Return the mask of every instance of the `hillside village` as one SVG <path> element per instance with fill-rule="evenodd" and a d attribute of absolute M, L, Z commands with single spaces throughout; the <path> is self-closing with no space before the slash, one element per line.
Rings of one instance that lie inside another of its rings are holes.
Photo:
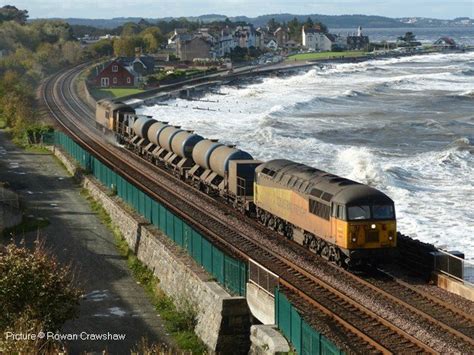
<path fill-rule="evenodd" d="M 331 33 L 325 25 L 319 22 L 314 23 L 309 17 L 306 22 L 300 23 L 296 18 L 288 23 L 279 23 L 273 19 L 265 26 L 256 27 L 247 23 L 233 23 L 227 20 L 219 23 L 211 23 L 206 26 L 190 26 L 185 21 L 183 27 L 176 27 L 166 35 L 162 35 L 159 28 L 148 25 L 144 19 L 137 24 L 127 24 L 123 26 L 121 35 L 109 34 L 95 37 L 87 34 L 79 39 L 84 47 L 110 42 L 110 52 L 116 54 L 114 59 L 99 66 L 89 82 L 93 86 L 102 88 L 115 87 L 133 87 L 138 88 L 151 87 L 182 80 L 220 70 L 231 70 L 236 65 L 259 65 L 274 64 L 301 53 L 334 53 L 334 57 L 342 57 L 346 54 L 353 55 L 385 50 L 420 50 L 421 43 L 416 40 L 416 36 L 411 32 L 390 43 L 371 43 L 369 38 L 360 26 L 351 33 Z M 439 48 L 456 48 L 457 44 L 450 38 L 442 38 L 433 44 Z M 138 28 L 143 37 L 138 37 Z"/>

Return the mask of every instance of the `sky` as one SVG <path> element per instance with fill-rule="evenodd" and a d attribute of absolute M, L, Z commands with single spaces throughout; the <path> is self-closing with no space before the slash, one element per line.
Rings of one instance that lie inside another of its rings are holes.
<path fill-rule="evenodd" d="M 378 15 L 390 17 L 426 17 L 448 19 L 459 17 L 469 17 L 474 18 L 474 0 L 370 0 L 320 0 L 307 1 L 297 0 L 221 0 L 217 1 L 201 0 L 77 0 L 0 0 L 0 5 L 13 5 L 20 9 L 28 9 L 31 18 L 66 17 L 87 18 L 140 17 L 150 18 L 192 16 L 207 14 L 221 14 L 229 16 L 245 15 L 251 17 L 267 14 L 281 13 L 304 14 L 323 14 L 330 15 L 353 14 Z"/>

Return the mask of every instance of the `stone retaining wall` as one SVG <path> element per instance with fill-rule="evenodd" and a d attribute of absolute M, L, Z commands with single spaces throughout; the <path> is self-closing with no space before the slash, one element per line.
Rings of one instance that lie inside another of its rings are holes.
<path fill-rule="evenodd" d="M 101 203 L 110 216 L 112 221 L 119 229 L 130 247 L 141 261 L 149 268 L 160 281 L 159 285 L 162 290 L 173 299 L 178 309 L 185 310 L 191 309 L 196 312 L 197 316 L 196 334 L 200 337 L 210 350 L 225 354 L 230 353 L 248 353 L 250 346 L 250 330 L 251 314 L 245 298 L 232 296 L 217 283 L 212 281 L 212 276 L 200 266 L 182 249 L 145 220 L 135 213 L 118 198 L 108 195 L 109 191 L 92 177 L 86 176 L 81 176 L 82 185 L 86 188 L 94 199 Z M 80 172 L 77 168 L 62 151 L 56 148 L 53 152 L 61 161 L 72 175 L 80 176 Z"/>

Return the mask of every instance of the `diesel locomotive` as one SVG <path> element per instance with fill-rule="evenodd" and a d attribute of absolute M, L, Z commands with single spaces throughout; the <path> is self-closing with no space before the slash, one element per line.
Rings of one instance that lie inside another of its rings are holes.
<path fill-rule="evenodd" d="M 106 100 L 97 102 L 96 121 L 99 128 L 114 134 L 119 143 L 155 164 L 166 167 L 182 180 L 211 195 L 220 196 L 235 208 L 256 219 L 268 227 L 329 260 L 343 266 L 347 265 L 372 263 L 389 258 L 397 246 L 396 222 L 394 202 L 387 195 L 372 187 L 311 167 L 291 161 L 280 159 L 263 162 L 256 160 L 248 153 L 215 140 L 207 139 L 191 131 L 142 115 L 137 115 L 133 108 L 123 103 Z"/>

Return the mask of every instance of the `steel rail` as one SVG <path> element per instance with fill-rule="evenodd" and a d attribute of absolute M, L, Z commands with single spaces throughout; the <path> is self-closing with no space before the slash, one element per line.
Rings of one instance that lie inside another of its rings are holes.
<path fill-rule="evenodd" d="M 57 110 L 68 120 L 73 124 L 77 125 L 77 121 L 71 120 L 71 117 L 76 116 L 78 112 L 72 106 L 69 102 L 64 93 L 64 87 L 60 88 L 59 92 L 62 97 L 57 97 L 58 95 L 54 93 L 57 88 L 58 82 L 63 81 L 63 86 L 66 81 L 64 78 L 68 73 L 67 71 L 49 80 L 56 78 L 54 82 L 53 93 L 54 103 L 57 108 L 56 112 L 48 100 L 46 86 L 43 92 L 43 99 L 57 121 L 73 136 L 91 151 L 96 151 L 96 149 L 77 134 L 74 129 L 65 124 L 58 114 Z M 205 232 L 205 234 L 221 240 L 220 242 L 235 253 L 245 259 L 249 258 L 248 254 L 237 248 L 232 244 L 223 239 L 212 230 L 201 224 L 198 229 Z M 270 250 L 263 250 L 265 253 L 270 254 L 272 258 L 276 258 L 287 265 L 289 267 L 301 273 L 314 282 L 321 282 L 321 280 L 315 280 L 315 277 L 303 270 L 293 263 L 276 254 Z M 434 351 L 402 330 L 390 324 L 386 325 L 388 328 L 393 327 L 395 332 L 399 333 L 425 351 L 430 352 Z M 135 181 L 140 188 L 149 194 L 156 197 L 160 200 L 162 200 L 161 196 L 156 196 L 156 192 L 150 189 L 135 178 L 125 171 L 121 171 L 122 175 L 125 175 L 129 181 Z M 367 342 L 386 354 L 389 350 L 378 344 L 376 340 L 372 340 L 374 344 L 371 344 L 371 340 L 363 339 Z M 285 286 L 294 290 L 297 289 L 290 281 L 282 280 Z M 167 203 L 164 204 L 181 217 L 181 211 L 172 206 Z M 380 323 L 388 322 L 372 312 L 372 314 Z M 114 152 L 110 151 L 102 142 L 101 144 L 105 150 L 114 157 Z M 361 305 L 348 299 L 348 302 L 359 308 Z M 332 314 L 333 318 L 341 324 L 341 321 L 336 314 Z M 361 331 L 361 334 L 355 334 L 365 339 L 368 336 Z M 132 170 L 136 168 L 125 161 L 122 161 L 122 163 L 128 165 Z M 253 244 L 255 243 L 245 236 L 240 233 L 239 234 Z M 66 110 L 64 105 L 60 104 L 63 102 L 71 109 Z M 308 300 L 312 297 L 307 295 L 302 297 Z M 371 311 L 366 309 L 364 313 L 370 314 Z M 326 285 L 330 289 L 339 292 L 331 287 L 330 285 Z M 348 297 L 340 293 L 340 296 L 347 299 Z M 112 162 L 108 161 L 108 166 L 113 166 Z M 262 248 L 264 247 L 255 245 L 253 247 Z M 314 300 L 310 302 L 313 304 L 318 302 Z M 351 327 L 351 325 L 346 324 L 345 326 Z M 196 226 L 195 220 L 192 224 Z M 184 219 L 189 221 L 189 217 Z M 101 160 L 105 159 L 103 156 Z"/>

